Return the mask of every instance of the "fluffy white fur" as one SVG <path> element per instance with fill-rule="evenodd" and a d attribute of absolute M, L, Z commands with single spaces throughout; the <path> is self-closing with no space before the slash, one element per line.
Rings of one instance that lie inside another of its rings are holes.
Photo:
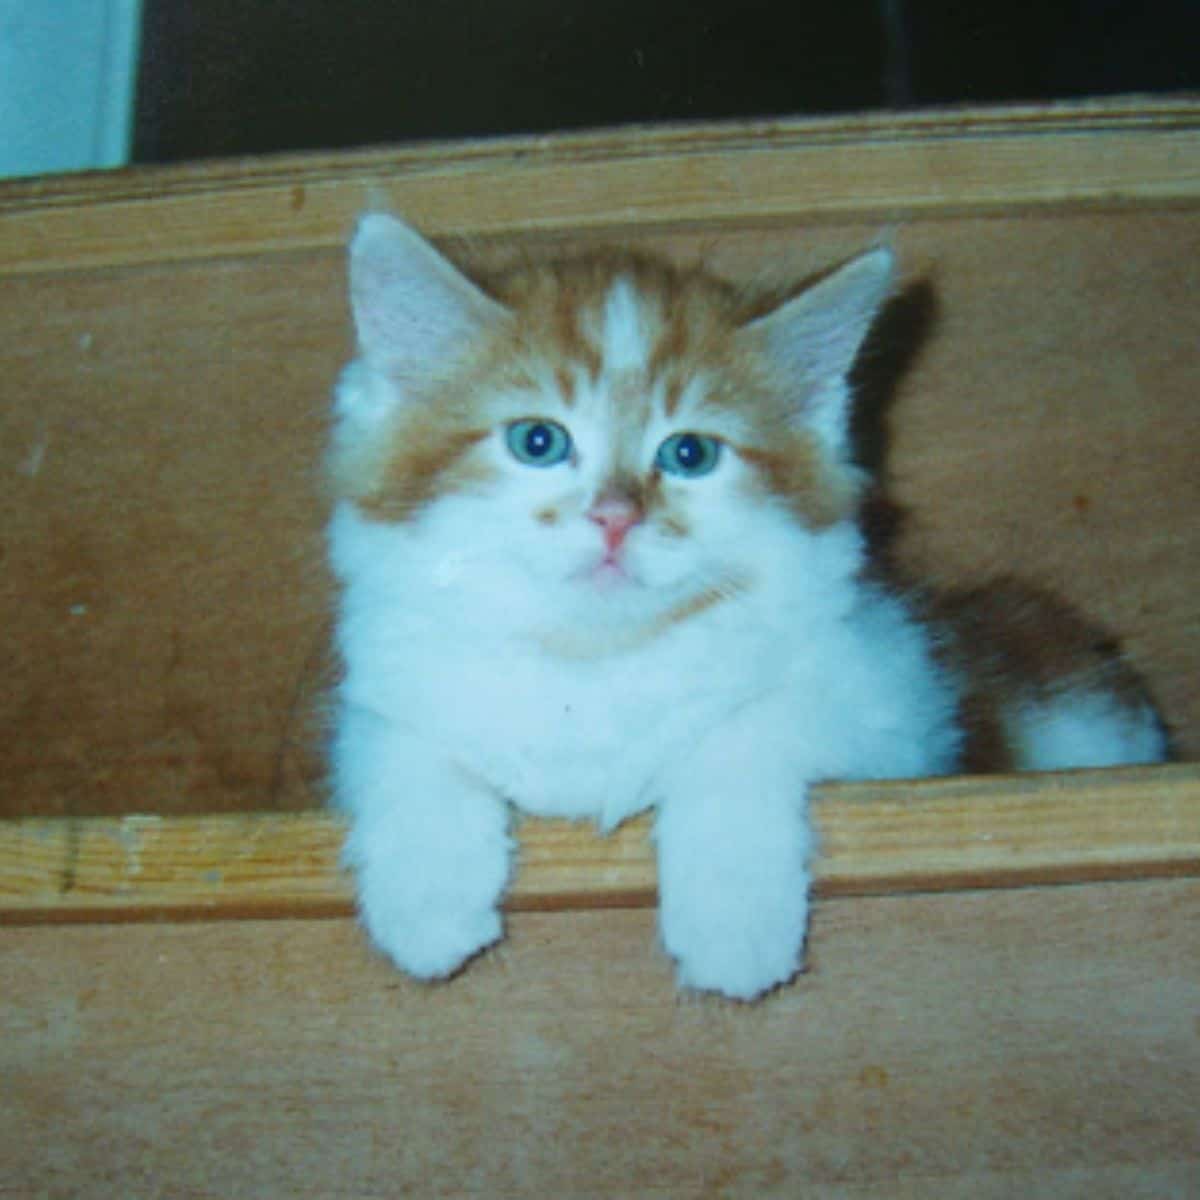
<path fill-rule="evenodd" d="M 593 819 L 605 830 L 647 807 L 655 807 L 663 940 L 685 985 L 748 1000 L 789 979 L 802 964 L 812 843 L 805 801 L 812 782 L 831 777 L 921 776 L 952 770 L 959 748 L 955 686 L 934 664 L 926 633 L 897 599 L 862 582 L 863 544 L 851 519 L 816 531 L 744 486 L 750 467 L 732 452 L 705 478 L 663 481 L 688 511 L 691 537 L 672 537 L 648 520 L 632 529 L 626 545 L 628 580 L 605 586 L 593 576 L 601 533 L 584 515 L 621 455 L 650 471 L 656 448 L 673 432 L 734 418 L 700 411 L 703 385 L 692 386 L 671 421 L 656 398 L 636 445 L 615 446 L 615 397 L 648 353 L 647 319 L 631 286 L 618 282 L 603 310 L 604 369 L 592 383 L 581 378 L 570 410 L 548 382 L 536 413 L 569 426 L 577 453 L 562 469 L 532 469 L 516 461 L 504 444 L 504 420 L 528 416 L 529 398 L 488 397 L 496 434 L 479 450 L 498 483 L 450 491 L 407 521 L 374 520 L 348 499 L 338 504 L 329 531 L 331 560 L 343 587 L 337 638 L 345 669 L 333 755 L 335 793 L 354 821 L 346 852 L 358 873 L 361 914 L 374 942 L 402 968 L 421 979 L 446 976 L 502 935 L 499 906 L 510 871 L 509 804 L 534 814 Z M 336 442 L 350 461 L 370 463 L 398 407 L 413 403 L 418 372 L 493 315 L 487 301 L 403 226 L 383 216 L 366 219 L 352 248 L 352 276 L 362 356 L 340 385 Z M 791 372 L 811 381 L 809 408 L 798 414 L 834 454 L 845 447 L 846 373 L 887 286 L 891 257 L 877 250 L 761 323 Z M 726 596 L 683 621 L 654 621 L 705 589 Z M 531 515 L 551 503 L 567 515 L 549 526 Z"/>

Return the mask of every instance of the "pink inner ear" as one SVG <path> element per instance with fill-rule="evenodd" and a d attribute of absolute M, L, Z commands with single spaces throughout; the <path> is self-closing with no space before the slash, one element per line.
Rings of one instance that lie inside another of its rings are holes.
<path fill-rule="evenodd" d="M 415 231 L 391 217 L 376 213 L 363 219 L 350 247 L 351 297 L 361 349 L 370 358 L 403 376 L 419 377 L 461 353 L 467 343 L 507 316 L 506 310 L 490 299 Z"/>

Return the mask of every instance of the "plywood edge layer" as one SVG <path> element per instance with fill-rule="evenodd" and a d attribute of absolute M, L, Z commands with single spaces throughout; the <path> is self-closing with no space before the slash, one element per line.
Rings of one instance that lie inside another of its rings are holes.
<path fill-rule="evenodd" d="M 432 234 L 477 236 L 763 223 L 792 220 L 851 219 L 892 223 L 922 216 L 1070 207 L 1193 204 L 1200 198 L 1200 101 L 1135 99 L 1100 103 L 652 128 L 274 158 L 42 180 L 0 187 L 0 276 L 314 250 L 340 245 L 362 208 L 387 203 Z"/>
<path fill-rule="evenodd" d="M 814 867 L 819 894 L 830 896 L 1018 886 L 1200 874 L 1200 765 L 1183 764 L 1166 767 L 1021 776 L 825 785 L 812 801 L 820 848 Z M 0 824 L 0 922 L 346 915 L 353 909 L 350 881 L 338 865 L 343 823 L 327 813 L 12 820 Z M 604 838 L 586 825 L 534 820 L 523 822 L 508 906 L 515 910 L 647 905 L 654 901 L 656 880 L 649 821 L 642 817 Z"/>

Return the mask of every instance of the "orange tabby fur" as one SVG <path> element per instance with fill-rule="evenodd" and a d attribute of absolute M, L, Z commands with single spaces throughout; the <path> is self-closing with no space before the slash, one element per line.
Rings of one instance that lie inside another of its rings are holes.
<path fill-rule="evenodd" d="M 386 455 L 366 473 L 358 461 L 349 467 L 333 464 L 336 490 L 381 520 L 409 520 L 440 493 L 489 482 L 489 473 L 471 460 L 470 449 L 488 436 L 495 415 L 473 401 L 489 391 L 536 391 L 540 381 L 551 377 L 565 406 L 572 406 L 579 371 L 594 381 L 602 368 L 601 326 L 604 303 L 617 279 L 629 280 L 645 303 L 651 345 L 646 367 L 621 379 L 616 408 L 630 430 L 640 430 L 648 415 L 648 399 L 657 383 L 664 387 L 666 415 L 673 416 L 689 382 L 702 376 L 706 385 L 703 406 L 736 434 L 727 438 L 746 461 L 755 464 L 762 489 L 783 500 L 805 521 L 819 528 L 848 516 L 858 495 L 857 472 L 833 469 L 809 436 L 794 426 L 791 382 L 779 379 L 744 328 L 765 306 L 703 271 L 632 253 L 596 252 L 570 261 L 522 266 L 484 280 L 483 289 L 516 317 L 427 384 L 425 403 L 405 411 L 394 431 Z M 627 473 L 611 480 L 611 489 L 633 499 L 643 513 L 660 504 L 655 478 Z M 682 517 L 660 513 L 666 528 L 687 533 Z M 557 515 L 548 508 L 538 517 L 550 524 Z"/>

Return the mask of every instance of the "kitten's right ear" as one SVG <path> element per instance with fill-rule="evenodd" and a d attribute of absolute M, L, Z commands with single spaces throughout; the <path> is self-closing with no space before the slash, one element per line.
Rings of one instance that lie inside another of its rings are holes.
<path fill-rule="evenodd" d="M 370 213 L 361 219 L 349 247 L 350 293 L 359 346 L 365 360 L 401 382 L 423 380 L 457 359 L 477 336 L 508 318 L 507 310 L 485 294 L 408 225 L 385 213 Z"/>

